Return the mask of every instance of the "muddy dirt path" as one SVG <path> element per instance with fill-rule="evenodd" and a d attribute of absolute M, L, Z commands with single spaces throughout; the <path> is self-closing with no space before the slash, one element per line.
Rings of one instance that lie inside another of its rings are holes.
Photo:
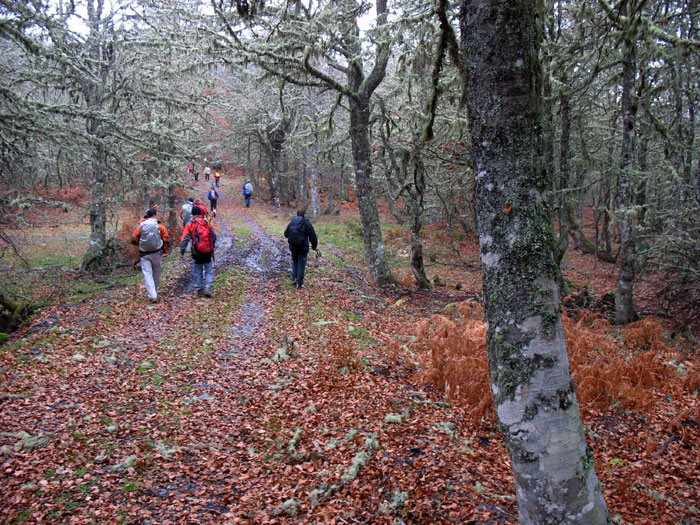
<path fill-rule="evenodd" d="M 289 271 L 290 265 L 288 248 L 284 239 L 270 234 L 258 225 L 253 218 L 254 210 L 243 208 L 234 199 L 240 196 L 231 188 L 220 188 L 217 215 L 212 221 L 217 232 L 217 246 L 214 273 L 215 278 L 230 269 L 235 269 L 244 273 L 248 282 L 235 325 L 228 327 L 229 334 L 228 341 L 222 341 L 220 354 L 223 360 L 233 357 L 242 358 L 254 347 L 259 347 L 265 344 L 265 340 L 259 340 L 255 335 L 265 332 L 264 325 L 267 321 L 263 296 L 268 299 L 278 295 L 282 280 Z M 243 225 L 250 231 L 246 238 L 236 239 L 234 235 L 234 225 Z M 182 279 L 189 282 L 188 287 L 183 286 L 184 290 L 193 291 L 189 271 Z M 199 189 L 203 199 L 208 188 L 200 183 Z"/>

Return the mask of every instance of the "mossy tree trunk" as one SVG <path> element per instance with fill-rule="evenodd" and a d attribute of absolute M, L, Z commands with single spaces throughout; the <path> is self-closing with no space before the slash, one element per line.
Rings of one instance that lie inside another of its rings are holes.
<path fill-rule="evenodd" d="M 89 245 L 83 257 L 82 268 L 88 271 L 100 270 L 105 268 L 109 265 L 107 250 L 106 219 L 106 178 L 104 162 L 104 148 L 98 144 L 93 156 L 93 176 L 91 193 L 90 222 L 91 231 Z"/>
<path fill-rule="evenodd" d="M 108 244 L 106 231 L 107 199 L 106 189 L 107 175 L 104 116 L 100 113 L 106 110 L 107 103 L 109 74 L 114 64 L 114 55 L 111 42 L 105 34 L 105 23 L 102 18 L 103 2 L 91 0 L 86 3 L 89 24 L 88 52 L 92 60 L 93 74 L 84 78 L 80 84 L 86 106 L 91 108 L 91 115 L 86 121 L 86 130 L 92 145 L 92 169 L 93 173 L 91 195 L 90 220 L 91 234 L 88 248 L 83 256 L 82 269 L 87 270 L 98 270 L 106 268 L 109 264 Z"/>
<path fill-rule="evenodd" d="M 370 112 L 368 96 L 359 96 L 355 99 L 350 98 L 350 133 L 355 172 L 356 186 L 364 244 L 365 258 L 373 281 L 381 286 L 395 282 L 390 269 L 385 253 L 377 204 L 372 179 L 372 166 L 370 158 L 369 127 L 369 120 Z"/>
<path fill-rule="evenodd" d="M 637 317 L 633 296 L 633 289 L 635 278 L 635 245 L 633 233 L 633 219 L 630 211 L 631 197 L 631 172 L 633 168 L 634 141 L 637 105 L 635 95 L 636 57 L 636 31 L 629 27 L 626 32 L 623 44 L 622 99 L 622 115 L 623 125 L 621 155 L 622 159 L 617 181 L 617 191 L 615 201 L 620 223 L 620 271 L 618 279 L 615 301 L 615 324 L 625 324 L 635 321 Z"/>
<path fill-rule="evenodd" d="M 587 444 L 568 360 L 561 321 L 558 284 L 559 270 L 554 259 L 554 236 L 550 207 L 542 196 L 552 185 L 545 167 L 542 143 L 542 82 L 539 58 L 538 2 L 534 0 L 463 0 L 461 16 L 461 65 L 466 86 L 476 184 L 475 201 L 482 264 L 489 361 L 493 399 L 511 461 L 516 484 L 519 514 L 522 523 L 607 523 L 607 509 L 593 465 L 592 453 Z"/>

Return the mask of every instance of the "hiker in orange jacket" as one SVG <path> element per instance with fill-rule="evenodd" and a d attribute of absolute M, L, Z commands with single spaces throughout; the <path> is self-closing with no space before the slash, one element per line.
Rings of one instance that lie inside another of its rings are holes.
<path fill-rule="evenodd" d="M 169 235 L 166 229 L 156 217 L 157 213 L 155 209 L 149 208 L 132 235 L 131 243 L 139 246 L 140 263 L 148 296 L 150 302 L 155 303 L 158 299 L 158 289 L 161 277 L 162 261 L 162 256 L 167 253 L 169 242 Z"/>
<path fill-rule="evenodd" d="M 215 186 L 218 188 L 220 184 L 220 180 L 221 174 L 219 170 L 215 170 L 213 175 L 214 177 L 215 182 Z"/>

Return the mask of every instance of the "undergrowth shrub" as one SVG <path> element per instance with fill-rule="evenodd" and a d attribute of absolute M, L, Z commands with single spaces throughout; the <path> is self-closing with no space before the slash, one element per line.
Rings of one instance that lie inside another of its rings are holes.
<path fill-rule="evenodd" d="M 131 260 L 138 261 L 138 247 L 132 244 L 131 240 L 133 232 L 139 224 L 139 218 L 130 218 L 123 221 L 119 230 L 116 235 L 119 240 L 123 241 L 124 245 L 122 256 L 125 260 Z"/>
<path fill-rule="evenodd" d="M 639 321 L 623 328 L 625 346 L 607 334 L 613 329 L 609 322 L 588 314 L 577 321 L 564 316 L 563 324 L 571 367 L 579 401 L 584 409 L 601 408 L 618 403 L 625 408 L 640 411 L 651 411 L 654 407 L 654 390 L 672 391 L 679 382 L 670 378 L 678 374 L 666 363 L 672 356 L 672 350 L 662 342 L 663 329 L 659 324 L 648 320 Z"/>
<path fill-rule="evenodd" d="M 685 391 L 692 394 L 700 388 L 700 372 L 696 368 L 684 373 L 670 364 L 678 357 L 674 350 L 663 342 L 663 327 L 652 320 L 642 320 L 623 328 L 620 340 L 612 336 L 617 328 L 591 312 L 583 312 L 577 321 L 564 315 L 562 320 L 573 378 L 577 386 L 577 395 L 583 411 L 602 408 L 618 404 L 624 408 L 648 413 L 654 410 L 657 394 L 676 395 Z M 426 384 L 444 394 L 447 399 L 471 406 L 478 417 L 491 409 L 491 400 L 486 345 L 486 333 L 482 308 L 475 303 L 465 302 L 456 306 L 456 316 L 436 315 L 419 322 L 415 327 L 416 343 L 420 352 L 421 379 Z"/>
<path fill-rule="evenodd" d="M 448 400 L 457 400 L 473 407 L 477 416 L 487 412 L 492 405 L 489 384 L 488 365 L 486 349 L 486 327 L 482 320 L 484 310 L 477 303 L 463 302 L 456 306 L 460 319 L 451 319 L 444 315 L 435 315 L 418 323 L 415 332 L 419 344 L 428 351 L 422 354 L 421 365 L 424 372 L 422 377 L 425 383 L 443 393 Z"/>

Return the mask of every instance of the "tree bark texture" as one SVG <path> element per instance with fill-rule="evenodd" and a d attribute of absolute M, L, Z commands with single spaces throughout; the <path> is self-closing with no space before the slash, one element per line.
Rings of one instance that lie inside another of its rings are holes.
<path fill-rule="evenodd" d="M 319 183 L 318 156 L 318 148 L 317 141 L 314 142 L 311 148 L 311 161 L 310 184 L 310 196 L 312 217 L 317 218 L 320 214 L 320 210 L 319 191 L 318 187 Z"/>
<path fill-rule="evenodd" d="M 615 301 L 615 324 L 625 324 L 635 321 L 637 317 L 633 297 L 633 289 L 635 277 L 635 255 L 633 233 L 633 220 L 629 210 L 631 201 L 631 172 L 633 165 L 636 111 L 637 107 L 634 94 L 636 70 L 636 31 L 629 30 L 625 36 L 623 48 L 622 97 L 622 113 L 623 125 L 621 155 L 621 166 L 618 174 L 616 198 L 615 203 L 620 222 L 620 271 L 618 279 Z"/>
<path fill-rule="evenodd" d="M 106 191 L 105 154 L 103 145 L 97 145 L 93 157 L 93 176 L 91 192 L 90 220 L 91 234 L 88 248 L 83 257 L 82 268 L 89 271 L 105 268 L 108 264 L 106 249 L 107 245 L 106 224 Z"/>
<path fill-rule="evenodd" d="M 364 244 L 365 256 L 372 280 L 380 286 L 395 283 L 385 253 L 377 204 L 372 181 L 372 167 L 370 159 L 370 145 L 368 136 L 370 111 L 368 98 L 359 97 L 356 99 L 350 98 L 350 132 L 355 172 L 356 186 Z"/>
<path fill-rule="evenodd" d="M 490 374 L 493 399 L 512 464 L 516 484 L 519 516 L 522 523 L 555 524 L 570 523 L 607 524 L 607 509 L 593 465 L 592 453 L 587 445 L 568 360 L 561 321 L 557 266 L 554 259 L 554 235 L 551 208 L 542 196 L 552 185 L 546 170 L 542 140 L 542 78 L 538 56 L 539 32 L 536 0 L 463 0 L 461 16 L 461 67 L 466 85 L 473 153 L 477 226 L 481 253 Z"/>

